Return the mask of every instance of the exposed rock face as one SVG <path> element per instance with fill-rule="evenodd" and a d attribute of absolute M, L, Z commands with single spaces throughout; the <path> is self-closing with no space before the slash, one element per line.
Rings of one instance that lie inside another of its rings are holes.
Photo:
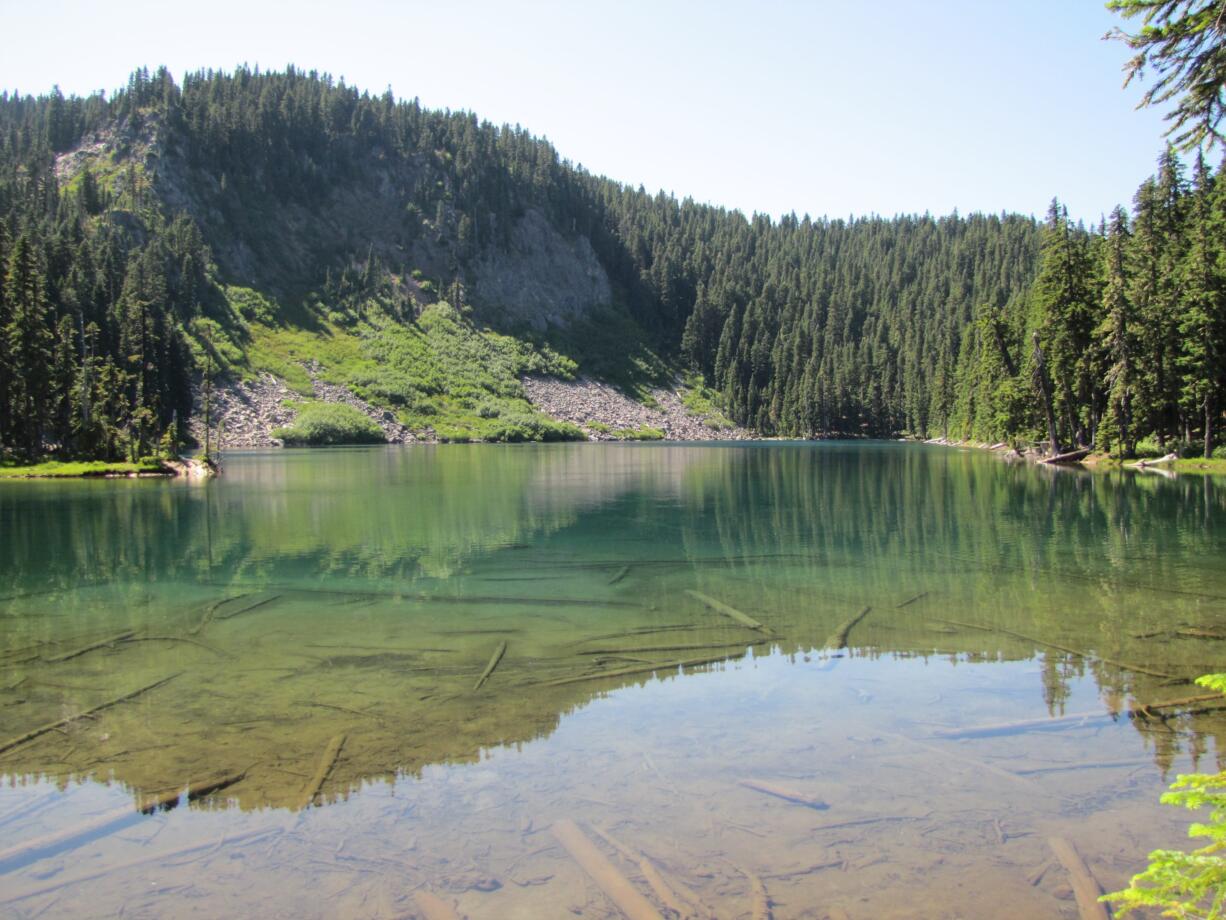
<path fill-rule="evenodd" d="M 529 209 L 513 228 L 509 249 L 490 249 L 476 264 L 474 295 L 487 312 L 498 314 L 512 323 L 526 323 L 538 329 L 564 324 L 599 306 L 609 305 L 612 298 L 610 282 L 586 236 L 565 239 L 538 209 Z"/>
<path fill-rule="evenodd" d="M 636 402 L 609 385 L 585 378 L 574 381 L 564 381 L 552 378 L 526 377 L 523 382 L 528 397 L 537 408 L 556 419 L 573 422 L 583 428 L 592 440 L 617 440 L 611 432 L 620 429 L 637 429 L 646 426 L 662 430 L 668 440 L 690 441 L 705 440 L 734 440 L 751 439 L 755 436 L 743 427 L 715 428 L 705 424 L 703 417 L 690 414 L 675 389 L 654 388 L 651 395 L 659 405 L 658 409 Z M 612 430 L 604 431 L 592 427 L 594 423 Z"/>
<path fill-rule="evenodd" d="M 425 277 L 441 284 L 455 273 L 456 242 L 428 221 L 406 215 L 407 190 L 435 175 L 416 157 L 396 162 L 378 147 L 365 152 L 360 170 L 331 186 L 321 198 L 278 201 L 275 234 L 232 218 L 236 204 L 215 175 L 189 166 L 182 142 L 166 130 L 153 130 L 141 149 L 144 167 L 170 211 L 190 214 L 200 225 L 225 278 L 231 282 L 257 288 L 280 297 L 301 284 L 322 284 L 325 267 L 361 263 L 373 255 L 386 267 L 403 266 L 421 270 Z M 462 273 L 474 305 L 493 322 L 511 327 L 526 324 L 538 329 L 564 323 L 612 301 L 611 283 L 587 236 L 563 234 L 539 209 L 530 208 L 514 223 L 507 246 L 488 244 Z M 421 301 L 414 285 L 397 278 L 413 299 Z M 115 145 L 102 143 L 95 154 Z"/>

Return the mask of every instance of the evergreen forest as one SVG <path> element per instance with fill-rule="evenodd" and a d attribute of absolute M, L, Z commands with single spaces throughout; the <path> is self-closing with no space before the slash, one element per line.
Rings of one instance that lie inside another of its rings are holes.
<path fill-rule="evenodd" d="M 751 216 L 594 176 L 518 126 L 494 126 L 467 112 L 437 111 L 292 67 L 282 71 L 195 72 L 176 82 L 166 69 L 135 71 L 124 88 L 107 96 L 0 94 L 0 451 L 12 457 L 134 459 L 180 449 L 208 382 L 252 375 L 265 336 L 427 335 L 440 323 L 437 303 L 449 304 L 446 322 L 508 367 L 507 381 L 456 381 L 445 365 L 407 370 L 391 384 L 372 371 L 358 389 L 411 425 L 449 399 L 484 415 L 488 399 L 521 399 L 514 375 L 591 373 L 634 385 L 610 360 L 606 340 L 616 337 L 620 352 L 648 354 L 651 374 L 699 374 L 730 418 L 765 435 L 812 437 L 908 436 L 1047 443 L 1051 451 L 1081 445 L 1129 457 L 1144 445 L 1212 454 L 1226 403 L 1226 178 L 1201 158 L 1186 164 L 1168 149 L 1131 201 L 1092 227 L 1074 223 L 1054 200 L 1043 222 L 1017 214 L 832 218 Z M 572 321 L 503 311 L 488 265 L 527 284 L 538 282 L 518 240 L 534 214 L 565 247 L 591 254 L 607 281 L 607 302 Z M 559 431 L 538 424 L 530 437 L 555 437 Z"/>

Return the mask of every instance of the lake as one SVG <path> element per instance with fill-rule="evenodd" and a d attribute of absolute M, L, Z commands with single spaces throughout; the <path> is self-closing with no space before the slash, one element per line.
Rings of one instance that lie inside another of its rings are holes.
<path fill-rule="evenodd" d="M 1107 890 L 1124 886 L 1154 847 L 1185 847 L 1188 813 L 1156 804 L 1175 773 L 1217 769 L 1226 717 L 1189 679 L 1226 666 L 1226 486 L 1212 479 L 1033 468 L 981 452 L 893 443 L 464 445 L 231 453 L 218 481 L 0 482 L 0 915 L 506 918 L 698 916 L 727 918 L 1078 917 L 1067 851 Z"/>

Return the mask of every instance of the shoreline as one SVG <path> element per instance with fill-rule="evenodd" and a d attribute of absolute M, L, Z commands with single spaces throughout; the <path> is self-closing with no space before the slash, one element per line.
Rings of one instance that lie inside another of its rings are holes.
<path fill-rule="evenodd" d="M 537 412 L 553 421 L 568 422 L 580 428 L 588 441 L 673 441 L 762 440 L 751 431 L 733 424 L 707 400 L 693 398 L 695 394 L 679 382 L 653 388 L 638 402 L 606 382 L 586 377 L 568 381 L 550 377 L 526 376 L 520 379 L 528 401 Z M 292 423 L 295 413 L 287 404 L 304 398 L 271 374 L 264 373 L 255 378 L 218 383 L 212 391 L 212 424 L 223 432 L 224 448 L 278 448 L 284 446 L 271 432 Z M 318 366 L 306 367 L 312 379 L 313 398 L 326 403 L 346 403 L 364 414 L 383 431 L 387 444 L 446 443 L 451 439 L 440 438 L 432 428 L 411 429 L 402 424 L 391 409 L 366 402 L 344 387 L 321 382 Z M 197 392 L 197 410 L 191 421 L 192 434 L 200 444 L 205 439 L 200 396 Z"/>
<path fill-rule="evenodd" d="M 912 438 L 903 438 L 899 440 L 930 445 L 990 451 L 1009 461 L 1024 460 L 1037 466 L 1080 468 L 1092 472 L 1107 472 L 1124 470 L 1136 473 L 1151 473 L 1170 478 L 1177 474 L 1211 476 L 1226 475 L 1226 459 L 1197 457 L 1191 458 L 1180 458 L 1169 455 L 1159 458 L 1132 458 L 1124 460 L 1101 453 L 1091 453 L 1082 459 L 1057 463 L 1043 463 L 1043 456 L 1034 451 L 1019 452 L 1016 448 L 1004 442 L 992 443 L 941 438 L 923 440 Z"/>
<path fill-rule="evenodd" d="M 206 479 L 217 475 L 218 467 L 196 458 L 180 458 L 149 463 L 90 461 L 43 461 L 36 464 L 0 466 L 0 481 L 9 480 L 118 479 L 167 479 L 182 478 L 192 480 Z"/>

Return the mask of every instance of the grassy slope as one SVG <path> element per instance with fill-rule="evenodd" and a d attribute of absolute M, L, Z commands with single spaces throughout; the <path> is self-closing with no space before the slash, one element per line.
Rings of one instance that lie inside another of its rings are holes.
<path fill-rule="evenodd" d="M 577 364 L 543 343 L 535 344 L 479 327 L 444 302 L 426 307 L 412 324 L 394 321 L 376 308 L 361 318 L 343 316 L 340 325 L 329 317 L 310 327 L 273 324 L 267 311 L 250 309 L 250 303 L 264 300 L 248 290 L 229 288 L 226 294 L 244 320 L 241 338 L 245 339 L 233 369 L 244 374 L 270 372 L 305 397 L 311 394 L 311 380 L 303 364 L 314 365 L 321 380 L 346 387 L 370 403 L 393 410 L 402 423 L 416 430 L 432 430 L 443 440 L 546 440 L 582 438 L 578 428 L 549 420 L 530 406 L 519 379 L 525 373 L 547 373 L 572 378 Z"/>

